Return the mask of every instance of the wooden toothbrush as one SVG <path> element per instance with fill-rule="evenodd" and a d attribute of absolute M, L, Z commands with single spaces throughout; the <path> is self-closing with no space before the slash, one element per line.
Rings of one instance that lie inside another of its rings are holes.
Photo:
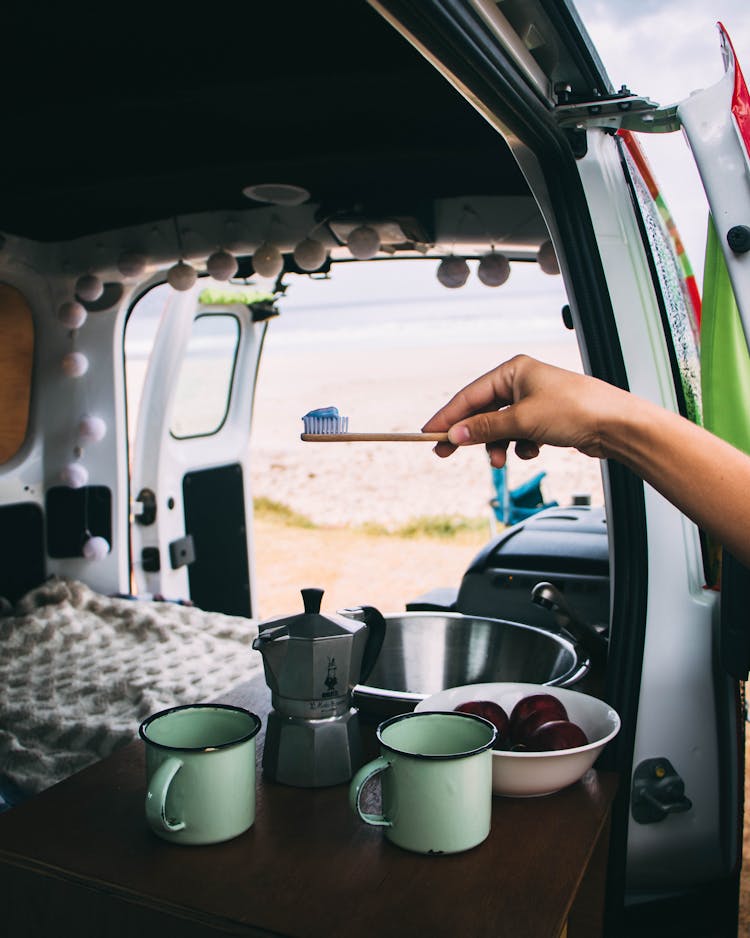
<path fill-rule="evenodd" d="M 330 433 L 301 433 L 301 440 L 307 442 L 415 442 L 419 441 L 428 442 L 443 442 L 448 440 L 447 432 L 438 432 L 426 433 L 420 432 L 404 433 L 332 432 Z"/>

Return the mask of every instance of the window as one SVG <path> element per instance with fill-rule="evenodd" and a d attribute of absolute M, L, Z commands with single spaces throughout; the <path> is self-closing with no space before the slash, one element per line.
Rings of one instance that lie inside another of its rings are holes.
<path fill-rule="evenodd" d="M 15 288 L 7 284 L 0 284 L 0 367 L 4 378 L 0 385 L 0 465 L 8 462 L 19 450 L 26 436 L 28 425 L 33 362 L 34 334 L 31 311 L 23 295 Z"/>
<path fill-rule="evenodd" d="M 177 439 L 208 435 L 218 432 L 226 418 L 230 401 L 240 334 L 240 326 L 238 320 L 230 314 L 214 313 L 199 316 L 194 320 L 191 335 L 179 373 L 170 427 L 170 431 Z"/>

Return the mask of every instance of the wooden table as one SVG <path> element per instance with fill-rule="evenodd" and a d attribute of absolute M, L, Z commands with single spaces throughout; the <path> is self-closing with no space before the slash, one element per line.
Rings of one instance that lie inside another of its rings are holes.
<path fill-rule="evenodd" d="M 158 839 L 145 825 L 143 745 L 139 740 L 0 817 L 0 933 L 8 938 L 43 938 L 66 934 L 94 938 L 121 936 L 183 938 L 222 934 L 311 938 L 373 938 L 380 935 L 440 938 L 556 938 L 600 935 L 610 808 L 616 787 L 616 776 L 592 771 L 581 782 L 555 795 L 530 800 L 494 798 L 491 836 L 481 845 L 463 854 L 431 857 L 405 852 L 386 841 L 380 831 L 359 821 L 349 809 L 346 785 L 322 789 L 299 789 L 272 783 L 258 776 L 256 823 L 246 834 L 225 844 L 197 847 L 174 846 Z M 271 696 L 259 677 L 227 698 L 266 717 Z M 363 733 L 372 747 L 372 726 Z M 258 748 L 259 768 L 263 742 L 261 733 Z"/>

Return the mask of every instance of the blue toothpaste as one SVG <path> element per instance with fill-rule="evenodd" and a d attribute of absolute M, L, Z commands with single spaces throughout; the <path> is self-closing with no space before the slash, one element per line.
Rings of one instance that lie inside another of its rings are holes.
<path fill-rule="evenodd" d="M 348 417 L 341 417 L 337 407 L 332 406 L 312 410 L 302 417 L 303 424 L 305 433 L 323 434 L 330 433 L 342 433 L 348 431 Z"/>

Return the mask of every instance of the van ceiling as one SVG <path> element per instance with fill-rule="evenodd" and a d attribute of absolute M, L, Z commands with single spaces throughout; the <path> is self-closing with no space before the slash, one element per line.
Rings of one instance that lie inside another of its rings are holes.
<path fill-rule="evenodd" d="M 241 191 L 247 184 L 289 183 L 305 187 L 326 212 L 352 212 L 379 217 L 395 214 L 429 217 L 432 196 L 528 195 L 528 188 L 505 143 L 477 112 L 390 26 L 362 0 L 328 0 L 324 3 L 245 2 L 201 5 L 158 3 L 139 9 L 134 4 L 82 13 L 80 4 L 64 4 L 15 4 L 5 13 L 3 131 L 0 181 L 0 231 L 43 241 L 57 241 L 186 213 L 253 208 Z"/>

